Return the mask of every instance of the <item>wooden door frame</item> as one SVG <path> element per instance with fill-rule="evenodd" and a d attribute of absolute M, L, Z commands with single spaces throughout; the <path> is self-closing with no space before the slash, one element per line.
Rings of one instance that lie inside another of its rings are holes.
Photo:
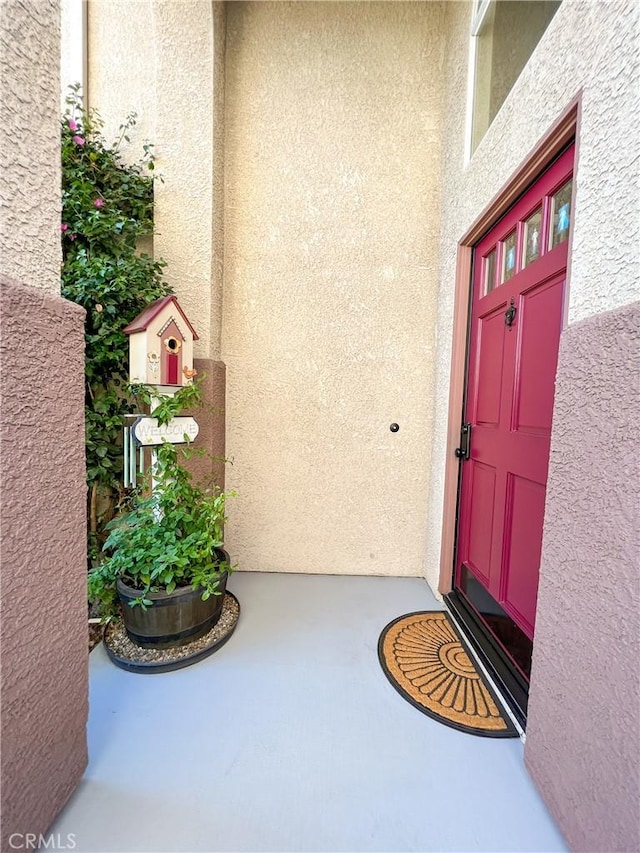
<path fill-rule="evenodd" d="M 578 157 L 579 133 L 582 95 L 581 91 L 490 203 L 477 218 L 459 242 L 457 254 L 448 417 L 439 581 L 438 590 L 443 594 L 450 592 L 453 585 L 459 478 L 459 461 L 455 455 L 455 449 L 459 444 L 464 402 L 470 301 L 469 297 L 472 267 L 473 246 L 501 217 L 534 181 L 562 149 L 575 137 L 574 173 Z M 570 252 L 567 264 L 567 283 L 562 328 L 566 327 L 571 257 Z M 572 193 L 577 192 L 575 180 Z"/>

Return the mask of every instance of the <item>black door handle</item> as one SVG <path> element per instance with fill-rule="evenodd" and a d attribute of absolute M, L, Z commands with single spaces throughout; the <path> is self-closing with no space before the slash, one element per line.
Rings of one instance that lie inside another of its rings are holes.
<path fill-rule="evenodd" d="M 470 445 L 471 423 L 464 423 L 461 428 L 460 445 L 455 451 L 455 454 L 458 459 L 465 461 L 470 458 Z"/>

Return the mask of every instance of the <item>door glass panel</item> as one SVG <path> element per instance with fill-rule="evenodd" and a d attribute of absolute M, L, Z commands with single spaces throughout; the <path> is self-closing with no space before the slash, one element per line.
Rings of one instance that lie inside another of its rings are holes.
<path fill-rule="evenodd" d="M 494 289 L 495 285 L 496 261 L 496 249 L 494 248 L 484 259 L 484 295 L 486 295 Z"/>
<path fill-rule="evenodd" d="M 572 180 L 569 180 L 565 185 L 558 190 L 552 198 L 551 203 L 551 214 L 550 247 L 551 249 L 568 239 L 571 213 Z"/>
<path fill-rule="evenodd" d="M 516 268 L 516 231 L 514 230 L 506 239 L 503 244 L 502 269 L 502 275 L 501 282 L 507 281 L 515 274 Z"/>
<path fill-rule="evenodd" d="M 540 244 L 542 220 L 542 209 L 538 208 L 524 223 L 523 244 L 523 251 L 522 266 L 523 268 L 539 258 L 540 254 Z"/>

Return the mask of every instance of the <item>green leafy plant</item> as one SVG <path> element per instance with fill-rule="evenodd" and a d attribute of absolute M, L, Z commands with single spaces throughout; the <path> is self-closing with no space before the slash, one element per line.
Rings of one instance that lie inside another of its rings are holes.
<path fill-rule="evenodd" d="M 141 488 L 124 500 L 122 514 L 107 524 L 110 532 L 104 546 L 107 558 L 92 569 L 89 575 L 89 593 L 92 600 L 99 602 L 104 615 L 115 615 L 118 611 L 116 586 L 118 578 L 141 594 L 131 603 L 145 608 L 152 605 L 147 593 L 162 591 L 170 593 L 180 586 L 201 589 L 203 601 L 217 593 L 221 575 L 232 568 L 215 550 L 222 547 L 226 502 L 233 494 L 221 490 L 210 481 L 196 482 L 180 461 L 190 455 L 190 450 L 165 443 L 158 447 L 153 468 L 153 489 L 150 494 L 149 476 Z M 193 384 L 182 389 L 162 408 L 155 409 L 153 414 L 163 424 L 199 399 L 199 388 Z"/>
<path fill-rule="evenodd" d="M 149 407 L 153 406 L 153 417 L 157 420 L 159 425 L 167 424 L 173 418 L 181 414 L 186 410 L 201 407 L 202 397 L 199 380 L 195 380 L 191 384 L 181 387 L 174 395 L 158 398 L 153 389 L 145 385 L 134 385 L 130 386 L 131 393 L 138 401 L 140 405 Z"/>
<path fill-rule="evenodd" d="M 121 126 L 119 139 L 111 146 L 106 143 L 101 133 L 103 125 L 98 113 L 84 109 L 78 86 L 73 86 L 66 100 L 67 109 L 61 121 L 62 181 L 62 295 L 86 308 L 85 341 L 85 410 L 88 501 L 89 559 L 94 563 L 105 536 L 105 527 L 122 497 L 122 435 L 123 415 L 131 410 L 132 400 L 128 387 L 128 339 L 121 331 L 149 303 L 172 291 L 162 278 L 164 263 L 139 250 L 142 242 L 153 234 L 153 183 L 154 161 L 152 145 L 143 145 L 143 157 L 132 166 L 124 162 L 120 150 L 137 120 L 132 113 Z"/>

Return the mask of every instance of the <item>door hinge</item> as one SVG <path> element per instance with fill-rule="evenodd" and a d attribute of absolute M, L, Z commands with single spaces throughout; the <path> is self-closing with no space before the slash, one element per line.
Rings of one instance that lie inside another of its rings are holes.
<path fill-rule="evenodd" d="M 470 457 L 471 446 L 470 445 L 471 423 L 464 423 L 461 428 L 460 445 L 455 451 L 456 457 L 462 461 L 467 461 Z"/>

